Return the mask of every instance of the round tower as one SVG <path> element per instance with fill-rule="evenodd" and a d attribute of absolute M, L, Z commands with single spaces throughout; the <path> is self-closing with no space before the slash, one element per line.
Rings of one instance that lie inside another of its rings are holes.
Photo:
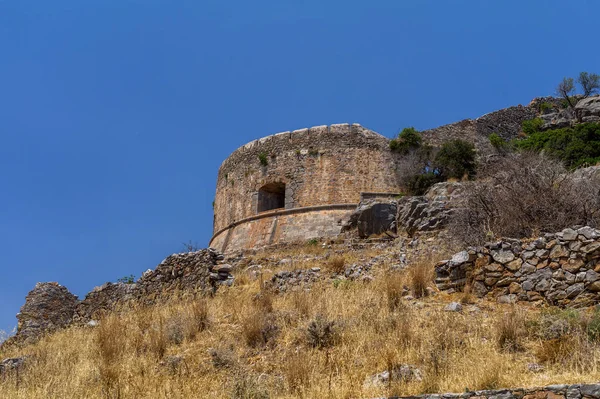
<path fill-rule="evenodd" d="M 222 164 L 219 170 L 214 207 L 214 234 L 210 245 L 224 252 L 246 249 L 285 242 L 302 241 L 317 237 L 339 235 L 342 221 L 357 205 L 365 193 L 398 193 L 398 187 L 394 155 L 389 149 L 389 139 L 357 124 L 338 124 L 329 126 L 320 126 L 276 134 L 253 141 L 234 151 Z"/>

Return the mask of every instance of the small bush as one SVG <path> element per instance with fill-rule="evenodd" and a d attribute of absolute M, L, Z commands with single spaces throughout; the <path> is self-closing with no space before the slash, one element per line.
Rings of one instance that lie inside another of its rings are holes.
<path fill-rule="evenodd" d="M 404 286 L 404 280 L 403 276 L 398 273 L 391 273 L 386 277 L 385 284 L 385 291 L 388 305 L 388 309 L 392 312 L 403 307 L 402 298 L 406 290 Z"/>
<path fill-rule="evenodd" d="M 519 350 L 522 348 L 521 339 L 522 335 L 523 317 L 514 309 L 506 313 L 499 319 L 496 330 L 497 332 L 497 341 L 500 349 L 511 352 Z"/>
<path fill-rule="evenodd" d="M 345 271 L 345 258 L 342 256 L 335 256 L 330 258 L 327 262 L 327 269 L 332 272 L 336 274 L 343 274 Z"/>
<path fill-rule="evenodd" d="M 320 241 L 316 238 L 312 238 L 307 241 L 307 245 L 310 246 L 317 246 L 319 242 Z"/>
<path fill-rule="evenodd" d="M 534 118 L 536 119 L 527 120 L 522 122 L 522 129 L 525 134 L 530 135 L 539 132 L 544 123 L 542 119 L 540 118 Z"/>
<path fill-rule="evenodd" d="M 413 127 L 404 128 L 399 134 L 397 138 L 391 140 L 389 145 L 391 150 L 403 154 L 408 154 L 412 150 L 414 150 L 420 147 L 422 143 L 422 138 L 420 133 Z"/>
<path fill-rule="evenodd" d="M 461 208 L 456 209 L 451 219 L 450 228 L 454 237 L 470 245 L 477 245 L 496 237 L 526 238 L 540 232 L 554 232 L 573 225 L 597 225 L 600 220 L 600 180 L 595 178 L 585 179 L 576 179 L 569 175 L 561 163 L 541 154 L 532 153 L 508 154 L 499 161 L 480 173 L 483 178 L 478 181 L 464 185 Z"/>
<path fill-rule="evenodd" d="M 321 349 L 333 346 L 336 343 L 338 336 L 336 329 L 336 323 L 327 319 L 323 315 L 318 315 L 315 319 L 311 321 L 307 329 L 307 340 L 309 345 L 314 348 Z"/>
<path fill-rule="evenodd" d="M 416 174 L 406 179 L 405 185 L 407 189 L 411 194 L 416 195 L 423 195 L 427 192 L 430 187 L 444 180 L 438 175 L 432 172 L 428 172 L 426 173 Z"/>
<path fill-rule="evenodd" d="M 539 109 L 541 113 L 547 113 L 553 110 L 555 105 L 549 102 L 543 102 L 539 105 Z"/>
<path fill-rule="evenodd" d="M 220 348 L 211 348 L 209 352 L 211 359 L 213 367 L 218 369 L 225 368 L 232 368 L 237 364 L 237 360 L 234 351 L 230 348 Z"/>
<path fill-rule="evenodd" d="M 267 166 L 268 164 L 268 159 L 267 154 L 263 152 L 264 153 L 260 153 L 258 156 L 260 163 L 263 166 Z"/>
<path fill-rule="evenodd" d="M 456 139 L 444 143 L 438 153 L 436 154 L 434 162 L 436 171 L 443 180 L 454 178 L 459 179 L 466 177 L 470 178 L 474 177 L 476 170 L 476 154 L 474 145 L 466 141 L 462 140 Z"/>
<path fill-rule="evenodd" d="M 274 319 L 271 315 L 266 315 L 259 311 L 254 311 L 245 317 L 242 321 L 242 334 L 244 339 L 248 346 L 255 348 L 257 347 L 264 346 L 278 334 L 279 329 Z"/>
<path fill-rule="evenodd" d="M 410 267 L 408 272 L 409 274 L 409 281 L 412 294 L 415 298 L 419 298 L 424 297 L 428 295 L 427 289 L 433 279 L 433 267 L 426 262 L 418 262 Z"/>

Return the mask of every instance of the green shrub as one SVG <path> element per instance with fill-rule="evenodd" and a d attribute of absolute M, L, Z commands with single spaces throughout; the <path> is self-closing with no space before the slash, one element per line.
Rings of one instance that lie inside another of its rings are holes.
<path fill-rule="evenodd" d="M 431 186 L 439 182 L 443 181 L 439 175 L 433 172 L 427 172 L 423 173 L 415 174 L 405 179 L 406 189 L 413 195 L 424 195 Z"/>
<path fill-rule="evenodd" d="M 541 132 L 534 132 L 524 139 L 515 141 L 515 145 L 517 149 L 539 152 L 543 151 L 546 154 L 562 161 L 567 168 L 576 168 L 588 165 L 593 165 L 600 162 L 600 123 L 584 123 L 571 127 L 558 129 L 554 129 Z"/>
<path fill-rule="evenodd" d="M 508 149 L 508 144 L 502 137 L 495 133 L 492 133 L 489 137 L 490 144 L 496 149 L 500 151 L 502 151 Z"/>
<path fill-rule="evenodd" d="M 476 154 L 474 145 L 464 140 L 456 139 L 444 143 L 435 157 L 434 163 L 435 167 L 435 172 L 441 179 L 445 180 L 451 178 L 455 178 L 459 179 L 465 176 L 471 178 L 475 175 L 476 169 Z"/>
<path fill-rule="evenodd" d="M 593 313 L 587 325 L 587 334 L 590 339 L 595 342 L 600 342 L 600 309 L 595 308 Z"/>
<path fill-rule="evenodd" d="M 539 108 L 540 112 L 545 113 L 552 110 L 554 107 L 554 105 L 552 103 L 548 102 L 544 102 L 540 104 Z"/>
<path fill-rule="evenodd" d="M 258 156 L 260 163 L 263 166 L 267 166 L 268 164 L 268 159 L 267 154 L 263 152 L 264 153 L 260 153 Z"/>
<path fill-rule="evenodd" d="M 538 118 L 537 118 L 529 120 L 523 121 L 522 125 L 522 129 L 525 134 L 529 135 L 538 132 L 544 123 L 542 119 Z"/>
<path fill-rule="evenodd" d="M 406 154 L 412 150 L 416 149 L 420 147 L 422 143 L 422 138 L 420 133 L 413 127 L 404 128 L 399 134 L 397 138 L 391 140 L 389 145 L 391 150 L 399 153 Z"/>

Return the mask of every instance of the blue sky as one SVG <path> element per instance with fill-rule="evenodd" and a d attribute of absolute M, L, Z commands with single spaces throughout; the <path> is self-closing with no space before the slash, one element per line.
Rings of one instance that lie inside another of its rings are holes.
<path fill-rule="evenodd" d="M 529 101 L 536 96 L 549 95 L 560 78 L 585 70 L 600 72 L 597 26 L 600 3 L 595 1 L 481 1 L 403 0 L 376 1 L 178 1 L 126 0 L 52 1 L 0 0 L 0 330 L 16 325 L 14 316 L 37 281 L 58 281 L 80 297 L 97 285 L 155 267 L 166 255 L 182 250 L 181 242 L 193 241 L 205 247 L 210 237 L 216 173 L 222 160 L 243 143 L 273 133 L 321 124 L 357 122 L 390 137 L 406 125 L 425 129 Z"/>

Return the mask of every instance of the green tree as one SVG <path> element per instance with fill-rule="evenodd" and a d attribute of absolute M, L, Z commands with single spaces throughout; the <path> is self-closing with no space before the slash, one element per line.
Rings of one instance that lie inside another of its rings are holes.
<path fill-rule="evenodd" d="M 451 178 L 461 179 L 465 176 L 472 178 L 476 172 L 476 153 L 474 145 L 464 140 L 456 139 L 444 143 L 434 159 L 435 171 L 444 180 Z"/>
<path fill-rule="evenodd" d="M 420 133 L 413 127 L 403 128 L 398 137 L 390 141 L 390 149 L 400 153 L 405 154 L 420 147 L 422 143 L 422 137 Z"/>

